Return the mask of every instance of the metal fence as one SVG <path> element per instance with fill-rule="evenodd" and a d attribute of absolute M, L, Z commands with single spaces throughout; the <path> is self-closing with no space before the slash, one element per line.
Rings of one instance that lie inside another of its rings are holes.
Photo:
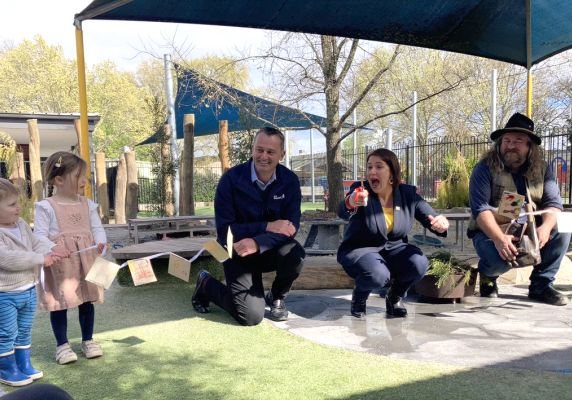
<path fill-rule="evenodd" d="M 439 138 L 430 140 L 428 143 L 415 146 L 397 143 L 392 149 L 396 154 L 402 167 L 403 179 L 409 184 L 415 183 L 422 195 L 427 199 L 431 200 L 436 198 L 439 182 L 444 179 L 446 171 L 446 157 L 455 155 L 457 150 L 467 159 L 475 162 L 492 146 L 489 140 L 475 139 L 459 142 Z M 569 134 L 565 128 L 555 128 L 543 133 L 542 140 L 545 159 L 552 170 L 559 185 L 564 204 L 572 204 L 572 178 L 569 168 L 572 161 L 572 149 L 569 139 Z M 290 163 L 291 169 L 299 176 L 302 186 L 312 186 L 311 174 L 312 158 L 314 167 L 314 186 L 327 186 L 326 175 L 326 153 L 318 153 L 313 156 L 307 155 L 291 156 Z M 354 180 L 354 175 L 359 179 L 365 176 L 365 167 L 367 154 L 375 148 L 366 146 L 355 154 L 358 174 L 354 174 L 354 153 L 350 151 L 342 151 L 342 163 L 343 179 L 347 181 Z M 413 176 L 413 159 L 415 153 L 416 169 L 415 180 Z"/>
<path fill-rule="evenodd" d="M 421 194 L 427 199 L 435 199 L 438 184 L 443 179 L 446 172 L 445 158 L 456 153 L 456 148 L 467 159 L 478 160 L 490 146 L 490 142 L 476 139 L 460 142 L 443 139 L 432 139 L 428 143 L 415 146 L 396 144 L 393 149 L 399 159 L 405 181 L 409 183 L 415 182 Z M 569 134 L 565 128 L 555 128 L 542 134 L 545 159 L 552 170 L 560 188 L 561 195 L 565 204 L 572 204 L 572 176 L 569 169 L 572 159 L 572 149 L 569 139 Z M 307 201 L 310 197 L 310 188 L 314 185 L 315 198 L 320 199 L 324 190 L 327 186 L 326 157 L 325 152 L 312 155 L 308 154 L 292 156 L 290 160 L 290 167 L 298 176 Z M 138 161 L 139 204 L 141 210 L 152 210 L 159 197 L 158 191 L 162 190 L 151 162 Z M 195 201 L 213 201 L 215 188 L 221 173 L 221 169 L 212 165 L 208 166 L 194 166 L 195 188 Z M 342 151 L 342 162 L 343 180 L 352 182 L 356 176 L 359 180 L 365 176 L 366 156 L 373 148 L 364 147 L 355 154 L 351 151 Z M 109 203 L 112 208 L 114 204 L 117 160 L 108 160 L 106 163 Z M 4 163 L 0 162 L 0 175 L 5 176 L 6 169 Z M 414 153 L 416 162 L 416 179 L 413 179 L 413 162 Z M 354 164 L 357 170 L 354 174 Z"/>

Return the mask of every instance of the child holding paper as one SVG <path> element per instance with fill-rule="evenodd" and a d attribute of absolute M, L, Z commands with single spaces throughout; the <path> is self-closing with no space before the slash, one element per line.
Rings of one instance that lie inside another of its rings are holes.
<path fill-rule="evenodd" d="M 82 336 L 81 349 L 87 359 L 103 356 L 102 347 L 93 340 L 95 313 L 94 303 L 103 303 L 103 289 L 85 279 L 98 254 L 104 252 L 106 236 L 97 211 L 97 204 L 82 196 L 86 183 L 86 162 L 74 154 L 67 152 L 56 152 L 47 159 L 44 165 L 44 176 L 48 191 L 48 198 L 36 203 L 34 228 L 37 235 L 46 237 L 67 249 L 71 254 L 69 258 L 63 259 L 49 268 L 43 268 L 44 278 L 38 290 L 39 308 L 50 312 L 50 318 L 57 345 L 56 352 L 56 361 L 60 364 L 67 364 L 77 360 L 77 356 L 70 346 L 67 336 L 67 309 L 78 307 L 79 313 L 79 320 Z"/>
<path fill-rule="evenodd" d="M 35 314 L 36 302 L 36 292 L 35 285 L 38 280 L 39 270 L 42 265 L 49 267 L 61 257 L 66 256 L 65 252 L 59 251 L 53 254 L 52 249 L 57 250 L 52 242 L 45 238 L 36 238 L 27 223 L 19 216 L 21 209 L 18 200 L 19 193 L 17 188 L 7 180 L 0 178 L 0 382 L 12 386 L 22 386 L 42 377 L 43 373 L 33 367 L 30 360 L 31 346 L 31 330 Z"/>

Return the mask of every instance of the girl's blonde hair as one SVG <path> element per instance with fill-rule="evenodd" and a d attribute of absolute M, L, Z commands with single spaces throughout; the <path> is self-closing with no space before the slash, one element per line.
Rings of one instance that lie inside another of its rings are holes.
<path fill-rule="evenodd" d="M 14 196 L 18 197 L 19 195 L 19 191 L 17 187 L 8 180 L 3 178 L 0 178 L 0 201 L 4 200 L 10 196 Z"/>
<path fill-rule="evenodd" d="M 47 196 L 50 197 L 53 193 L 53 183 L 56 176 L 64 176 L 73 172 L 79 168 L 79 174 L 83 173 L 86 169 L 87 165 L 83 159 L 72 153 L 63 151 L 59 151 L 50 155 L 44 163 L 44 179 L 47 186 Z"/>

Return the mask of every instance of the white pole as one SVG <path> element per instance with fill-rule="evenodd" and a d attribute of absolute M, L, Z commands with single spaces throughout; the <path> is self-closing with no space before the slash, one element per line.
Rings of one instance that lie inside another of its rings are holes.
<path fill-rule="evenodd" d="M 386 145 L 387 149 L 392 150 L 392 130 L 391 128 L 387 128 L 387 132 Z"/>
<path fill-rule="evenodd" d="M 166 54 L 164 56 L 165 82 L 166 95 L 168 110 L 168 122 L 171 128 L 171 154 L 173 163 L 176 165 L 174 180 L 173 185 L 174 209 L 175 215 L 179 215 L 179 193 L 180 189 L 179 178 L 179 167 L 178 163 L 179 159 L 178 154 L 176 121 L 175 116 L 174 97 L 172 73 L 171 63 L 171 59 L 170 55 Z"/>
<path fill-rule="evenodd" d="M 491 132 L 496 130 L 497 100 L 497 70 L 493 68 L 491 78 Z"/>
<path fill-rule="evenodd" d="M 314 163 L 314 159 L 313 138 L 313 129 L 310 129 L 310 143 L 311 163 L 311 193 L 312 203 L 315 203 L 315 195 L 314 184 L 315 178 Z"/>
<path fill-rule="evenodd" d="M 353 137 L 353 180 L 355 181 L 359 180 L 358 179 L 357 153 L 357 132 L 355 129 L 352 135 Z M 357 118 L 356 111 L 354 108 L 353 115 L 353 122 L 354 128 L 356 125 Z"/>
<path fill-rule="evenodd" d="M 285 144 L 284 142 L 285 150 L 285 166 L 290 169 L 290 161 L 289 142 L 289 131 L 287 130 L 286 129 L 284 133 L 285 139 Z"/>
<path fill-rule="evenodd" d="M 417 105 L 414 103 L 417 103 L 417 93 L 415 90 L 413 93 L 413 117 L 412 140 L 413 151 L 412 158 L 412 183 L 415 187 L 417 185 L 417 181 L 416 176 L 417 176 L 416 165 L 416 147 L 417 141 L 416 143 L 417 121 Z"/>

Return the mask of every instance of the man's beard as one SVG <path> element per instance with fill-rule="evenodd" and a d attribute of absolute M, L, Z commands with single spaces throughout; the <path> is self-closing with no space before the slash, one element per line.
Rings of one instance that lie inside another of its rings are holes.
<path fill-rule="evenodd" d="M 526 157 L 521 155 L 515 151 L 506 151 L 503 155 L 503 163 L 508 167 L 512 169 L 519 168 L 526 162 Z"/>

